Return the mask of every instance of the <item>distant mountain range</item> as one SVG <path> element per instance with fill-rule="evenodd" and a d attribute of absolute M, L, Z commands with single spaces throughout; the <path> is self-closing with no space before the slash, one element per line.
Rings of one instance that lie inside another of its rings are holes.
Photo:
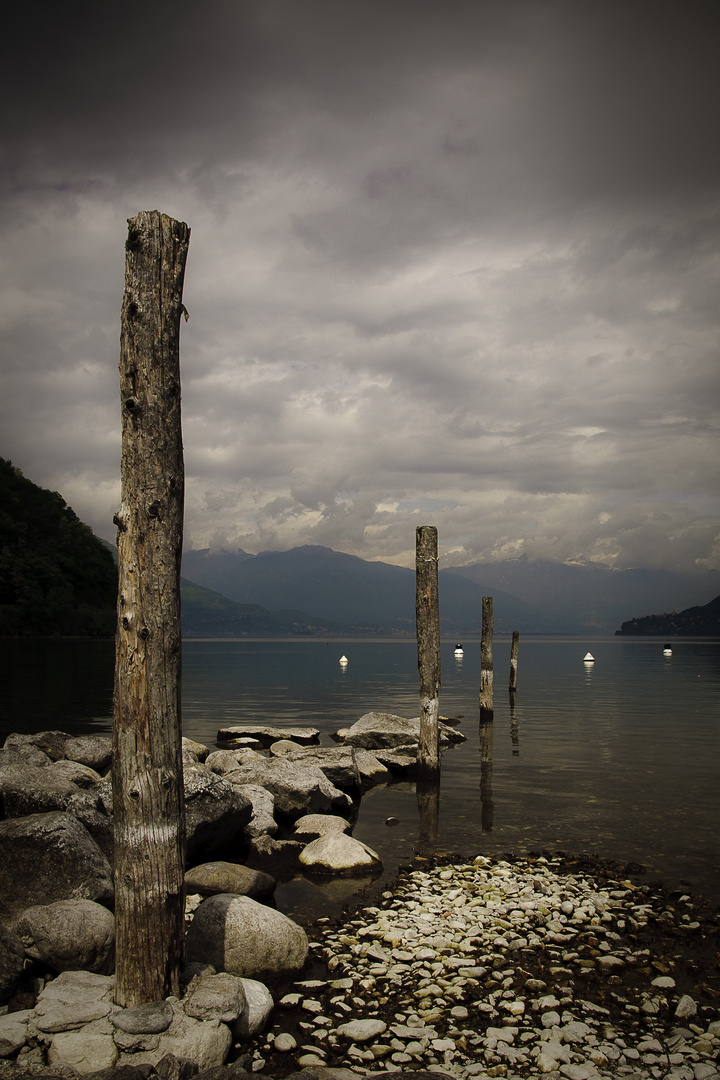
<path fill-rule="evenodd" d="M 207 550 L 186 551 L 183 560 L 183 577 L 242 607 L 240 611 L 216 604 L 218 619 L 211 631 L 210 606 L 198 623 L 197 600 L 183 595 L 184 631 L 189 634 L 224 633 L 285 633 L 413 636 L 415 632 L 415 570 L 362 559 L 321 546 L 305 546 L 281 552 L 263 552 L 255 556 L 242 551 L 213 553 Z M 493 595 L 496 632 L 597 634 L 612 634 L 631 611 L 673 610 L 691 603 L 701 603 L 720 592 L 720 574 L 714 571 L 691 576 L 651 570 L 614 571 L 603 567 L 522 558 L 496 563 L 481 563 L 441 570 L 439 580 L 441 629 L 447 637 L 480 634 L 483 595 Z M 284 629 L 270 629 L 275 618 Z M 253 629 L 263 621 L 267 629 Z"/>
<path fill-rule="evenodd" d="M 705 605 L 690 607 L 678 613 L 674 611 L 669 614 L 653 615 L 632 619 L 623 623 L 620 630 L 616 631 L 616 635 L 690 636 L 720 636 L 720 595 Z"/>
<path fill-rule="evenodd" d="M 188 550 L 183 554 L 182 605 L 183 631 L 187 636 L 415 636 L 415 570 L 367 560 L 319 546 L 304 546 L 285 551 L 266 551 L 253 556 L 243 551 Z M 439 583 L 441 632 L 457 639 L 481 633 L 482 596 L 494 597 L 495 632 L 598 634 L 621 634 L 719 634 L 720 573 L 712 571 L 689 575 L 644 569 L 617 571 L 595 565 L 571 564 L 524 558 L 441 569 Z M 96 538 L 58 494 L 37 487 L 9 462 L 0 458 L 0 636 L 67 634 L 111 635 L 114 631 L 117 575 L 110 552 L 117 558 L 116 547 Z M 631 617 L 633 612 L 664 611 L 672 615 Z"/>

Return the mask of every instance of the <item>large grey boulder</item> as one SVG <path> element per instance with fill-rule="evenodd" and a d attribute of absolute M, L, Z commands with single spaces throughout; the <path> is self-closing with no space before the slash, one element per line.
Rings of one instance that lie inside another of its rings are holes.
<path fill-rule="evenodd" d="M 30 1010 L 21 1010 L 0 1016 L 0 1059 L 13 1058 L 25 1044 L 27 1035 L 27 1022 L 30 1014 Z"/>
<path fill-rule="evenodd" d="M 226 776 L 243 764 L 263 756 L 253 749 L 248 748 L 239 750 L 218 750 L 210 753 L 206 759 L 205 764 L 214 772 L 221 776 Z"/>
<path fill-rule="evenodd" d="M 69 800 L 66 807 L 66 812 L 73 815 L 88 831 L 112 866 L 114 861 L 114 821 L 106 812 L 104 799 L 94 789 L 90 792 L 84 790 Z M 101 785 L 106 782 L 102 780 Z"/>
<path fill-rule="evenodd" d="M 320 733 L 319 729 L 300 727 L 289 727 L 285 728 L 262 724 L 260 725 L 241 725 L 220 729 L 217 736 L 217 744 L 223 748 L 232 748 L 239 740 L 251 738 L 267 748 L 275 741 L 290 739 L 302 745 L 318 744 Z"/>
<path fill-rule="evenodd" d="M 46 771 L 49 777 L 56 778 L 61 778 L 71 782 L 81 789 L 90 789 L 100 782 L 101 776 L 96 770 L 81 763 L 68 759 L 63 759 L 52 763 Z"/>
<path fill-rule="evenodd" d="M 51 764 L 51 759 L 40 749 L 34 746 L 29 744 L 10 748 L 3 748 L 0 752 L 0 766 L 9 765 L 31 765 L 37 767 L 43 767 Z"/>
<path fill-rule="evenodd" d="M 251 1038 L 263 1031 L 274 1009 L 274 999 L 265 984 L 257 980 L 246 978 L 241 978 L 245 997 L 245 1007 L 242 1013 L 231 1026 L 233 1038 L 237 1041 L 243 1041 Z"/>
<path fill-rule="evenodd" d="M 119 1058 L 119 1052 L 114 1040 L 107 1020 L 90 1022 L 81 1029 L 64 1031 L 53 1035 L 47 1054 L 48 1066 L 55 1066 L 58 1073 L 61 1066 L 69 1066 L 75 1074 L 84 1075 L 113 1069 Z"/>
<path fill-rule="evenodd" d="M 416 742 L 408 746 L 398 746 L 394 748 L 377 749 L 373 752 L 381 763 L 387 768 L 393 776 L 408 776 L 416 773 L 418 746 Z"/>
<path fill-rule="evenodd" d="M 370 751 L 351 745 L 331 747 L 313 747 L 290 751 L 285 756 L 285 760 L 303 765 L 313 764 L 320 768 L 332 784 L 341 790 L 356 796 L 376 784 L 386 781 L 389 777 L 389 770 Z"/>
<path fill-rule="evenodd" d="M 232 774 L 233 784 L 256 784 L 269 790 L 274 796 L 276 813 L 291 820 L 310 812 L 321 813 L 325 812 L 348 811 L 353 807 L 351 798 L 332 784 L 317 765 L 303 761 L 290 761 L 286 758 L 266 758 L 243 766 Z"/>
<path fill-rule="evenodd" d="M 249 866 L 285 880 L 293 874 L 299 867 L 298 860 L 304 846 L 303 842 L 287 839 L 279 839 L 268 834 L 264 834 L 251 838 L 245 861 Z"/>
<path fill-rule="evenodd" d="M 237 784 L 238 791 L 250 801 L 252 808 L 252 815 L 250 821 L 245 827 L 245 837 L 256 838 L 266 834 L 273 836 L 278 833 L 278 825 L 275 819 L 275 800 L 273 794 L 265 788 L 256 784 Z M 227 779 L 233 784 L 233 773 L 227 775 Z"/>
<path fill-rule="evenodd" d="M 285 915 L 247 897 L 222 894 L 207 899 L 197 909 L 186 936 L 186 962 L 210 964 L 217 970 L 267 983 L 273 983 L 297 974 L 305 963 L 308 953 L 308 939 L 304 930 Z"/>
<path fill-rule="evenodd" d="M 164 1000 L 146 1002 L 138 1006 L 118 1009 L 110 1014 L 110 1020 L 113 1026 L 124 1033 L 134 1035 L 149 1035 L 160 1034 L 169 1028 L 174 1018 L 174 1012 L 171 1004 Z"/>
<path fill-rule="evenodd" d="M 295 822 L 294 836 L 298 838 L 323 836 L 329 833 L 346 833 L 350 831 L 351 825 L 346 819 L 336 815 L 309 814 L 302 817 Z"/>
<path fill-rule="evenodd" d="M 212 975 L 201 975 L 194 978 L 189 985 L 183 1003 L 183 1007 L 186 1014 L 200 1020 L 217 1019 L 224 1023 L 231 1024 L 241 1016 L 246 1006 L 246 998 L 242 979 L 225 971 Z"/>
<path fill-rule="evenodd" d="M 272 876 L 261 871 L 242 865 L 219 861 L 199 865 L 188 870 L 185 875 L 186 891 L 190 894 L 198 893 L 205 896 L 224 893 L 229 894 L 245 895 L 258 900 L 269 899 L 275 891 L 276 881 Z"/>
<path fill-rule="evenodd" d="M 52 760 L 59 760 L 65 757 L 65 743 L 72 737 L 67 733 L 54 730 L 28 734 L 14 733 L 7 736 L 4 745 L 4 749 L 18 749 L 24 747 L 35 747 L 40 749 Z"/>
<path fill-rule="evenodd" d="M 34 906 L 25 910 L 15 924 L 14 929 L 28 956 L 45 964 L 55 971 L 82 970 L 109 975 L 114 968 L 114 948 L 115 936 L 114 917 L 107 908 L 87 899 L 68 899 L 45 905 Z"/>
<path fill-rule="evenodd" d="M 174 1013 L 173 1022 L 167 1030 L 159 1036 L 157 1049 L 149 1053 L 136 1052 L 120 1055 L 119 1064 L 138 1064 L 145 1062 L 157 1066 L 169 1053 L 178 1059 L 185 1059 L 196 1064 L 200 1072 L 223 1065 L 232 1046 L 232 1037 L 229 1026 L 216 1019 L 200 1020 L 186 1014 L 180 1001 L 171 1001 Z"/>
<path fill-rule="evenodd" d="M 182 752 L 193 755 L 196 761 L 204 764 L 210 752 L 209 747 L 186 737 L 182 737 L 181 742 Z"/>
<path fill-rule="evenodd" d="M 80 790 L 74 782 L 61 775 L 55 774 L 51 766 L 40 767 L 24 764 L 4 765 L 0 761 L 0 818 L 13 818 L 59 810 L 64 810 L 72 797 L 78 794 Z"/>
<path fill-rule="evenodd" d="M 69 1031 L 107 1017 L 113 1008 L 114 976 L 105 976 L 84 971 L 69 971 L 62 973 L 48 983 L 38 997 L 36 1005 L 31 1015 L 28 1034 L 32 1037 L 41 1039 L 59 1032 Z"/>
<path fill-rule="evenodd" d="M 61 811 L 0 821 L 0 920 L 7 921 L 16 917 L 26 908 L 65 899 L 84 898 L 111 907 L 114 901 L 113 875 L 109 862 L 83 825 L 70 814 Z"/>
<path fill-rule="evenodd" d="M 0 1004 L 4 1004 L 12 995 L 16 988 L 23 970 L 25 959 L 25 954 L 23 944 L 11 929 L 0 925 Z"/>
<path fill-rule="evenodd" d="M 242 832 L 252 816 L 252 804 L 232 785 L 203 764 L 187 764 L 184 768 L 184 785 L 186 820 L 186 852 L 189 860 L 198 852 L 210 853 L 228 845 Z"/>
<path fill-rule="evenodd" d="M 370 870 L 382 868 L 382 863 L 377 853 L 361 842 L 343 833 L 329 832 L 308 844 L 300 855 L 300 864 L 319 873 L 340 874 L 352 874 L 365 873 Z"/>
<path fill-rule="evenodd" d="M 335 733 L 335 737 L 347 744 L 369 749 L 387 747 L 391 748 L 418 742 L 420 731 L 420 717 L 408 719 L 393 714 L 378 712 L 371 712 L 364 715 L 351 727 Z M 466 737 L 447 724 L 439 723 L 438 727 L 441 746 L 466 741 Z"/>
<path fill-rule="evenodd" d="M 66 758 L 86 766 L 101 774 L 105 773 L 110 768 L 112 757 L 112 741 L 108 736 L 92 735 L 86 735 L 69 738 L 65 743 L 63 749 Z"/>

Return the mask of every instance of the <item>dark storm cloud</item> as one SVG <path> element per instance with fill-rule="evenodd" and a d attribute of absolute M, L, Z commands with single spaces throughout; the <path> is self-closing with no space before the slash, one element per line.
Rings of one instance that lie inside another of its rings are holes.
<path fill-rule="evenodd" d="M 0 325 L 3 449 L 32 479 L 57 489 L 107 536 L 118 489 L 117 360 L 125 219 L 143 208 L 161 208 L 193 227 L 184 299 L 192 317 L 182 332 L 188 543 L 239 544 L 251 550 L 316 541 L 371 557 L 407 560 L 424 513 L 434 518 L 451 561 L 518 554 L 677 566 L 718 565 L 717 383 L 720 192 L 718 14 L 714 4 L 564 0 L 457 0 L 450 6 L 415 0 L 213 0 L 203 3 L 18 4 L 5 20 L 0 81 L 6 107 L 0 120 Z"/>

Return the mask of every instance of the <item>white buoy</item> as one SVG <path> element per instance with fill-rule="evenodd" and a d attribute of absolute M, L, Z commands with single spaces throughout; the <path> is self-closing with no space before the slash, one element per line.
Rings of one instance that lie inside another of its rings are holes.
<path fill-rule="evenodd" d="M 595 661 L 595 659 L 593 655 L 589 652 L 587 652 L 583 658 L 584 662 L 589 663 L 591 663 Z"/>
<path fill-rule="evenodd" d="M 455 657 L 463 657 L 464 653 L 463 647 L 459 644 L 456 644 L 454 651 Z"/>
<path fill-rule="evenodd" d="M 666 643 L 663 648 L 663 655 L 666 656 L 671 656 L 672 654 L 672 649 L 669 643 Z"/>
<path fill-rule="evenodd" d="M 345 665 L 349 662 L 347 657 L 343 654 L 340 659 L 339 662 L 341 665 Z"/>

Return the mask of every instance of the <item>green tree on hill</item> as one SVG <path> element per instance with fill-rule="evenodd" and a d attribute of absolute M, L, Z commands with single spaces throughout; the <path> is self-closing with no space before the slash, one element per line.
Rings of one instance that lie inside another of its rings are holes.
<path fill-rule="evenodd" d="M 111 552 L 76 515 L 59 494 L 39 487 L 28 480 L 10 461 L 0 458 L 0 636 L 46 636 L 53 635 L 112 636 L 116 619 L 117 572 Z"/>

